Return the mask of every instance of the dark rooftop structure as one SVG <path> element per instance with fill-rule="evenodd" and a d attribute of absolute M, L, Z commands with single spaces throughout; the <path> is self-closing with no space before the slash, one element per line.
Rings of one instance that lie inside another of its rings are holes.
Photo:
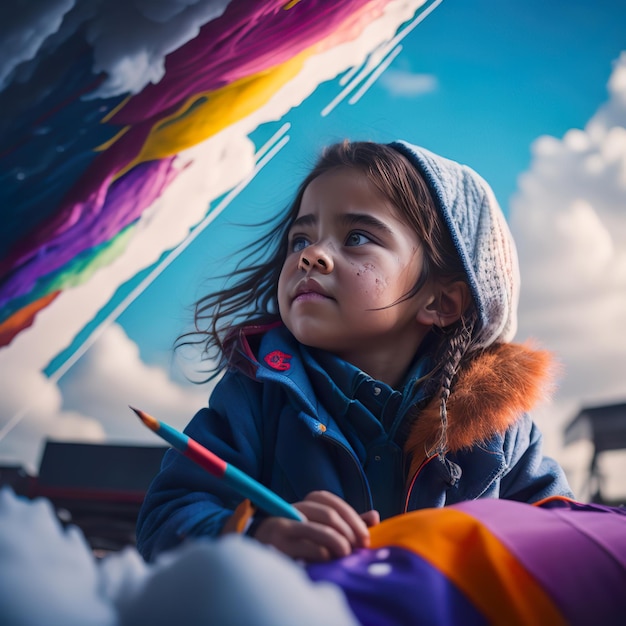
<path fill-rule="evenodd" d="M 154 446 L 104 445 L 47 441 L 45 447 L 37 477 L 30 476 L 19 467 L 0 467 L 0 485 L 10 485 L 16 493 L 32 498 L 45 497 L 51 501 L 62 523 L 73 523 L 81 529 L 90 545 L 96 551 L 116 551 L 127 545 L 134 545 L 136 519 L 146 491 L 152 479 L 158 471 L 166 446 Z"/>
<path fill-rule="evenodd" d="M 593 501 L 606 504 L 623 504 L 626 500 L 626 492 L 621 502 L 612 502 L 606 501 L 602 493 L 603 478 L 599 472 L 598 463 L 598 457 L 603 452 L 619 450 L 626 450 L 626 402 L 608 405 L 583 408 L 566 428 L 564 437 L 566 445 L 582 440 L 590 440 L 593 444 L 594 450 L 589 469 L 589 482 L 595 487 L 592 497 Z"/>

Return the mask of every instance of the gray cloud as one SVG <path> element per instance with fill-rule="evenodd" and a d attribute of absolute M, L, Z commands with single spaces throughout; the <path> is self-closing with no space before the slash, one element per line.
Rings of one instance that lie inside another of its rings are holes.
<path fill-rule="evenodd" d="M 18 72 L 18 79 L 23 79 L 30 75 L 40 59 L 81 29 L 93 49 L 93 73 L 106 72 L 108 77 L 92 96 L 107 97 L 129 93 L 137 93 L 150 82 L 155 83 L 163 77 L 165 56 L 197 35 L 201 26 L 221 15 L 228 4 L 227 0 L 107 0 L 47 0 L 46 2 L 32 3 L 5 3 L 0 10 L 0 91 L 4 88 L 13 76 L 14 70 Z"/>

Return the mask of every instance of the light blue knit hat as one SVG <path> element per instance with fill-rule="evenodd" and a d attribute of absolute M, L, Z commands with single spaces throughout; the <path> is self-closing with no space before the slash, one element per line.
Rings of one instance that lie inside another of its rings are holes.
<path fill-rule="evenodd" d="M 517 311 L 519 295 L 520 279 L 516 247 L 505 218 L 491 188 L 485 180 L 469 167 L 437 155 L 427 150 L 403 141 L 397 141 L 389 145 L 406 157 L 421 173 L 447 225 L 454 244 L 464 266 L 480 320 L 480 327 L 477 339 L 479 345 L 487 346 L 496 341 L 507 342 L 512 340 L 517 330 Z"/>

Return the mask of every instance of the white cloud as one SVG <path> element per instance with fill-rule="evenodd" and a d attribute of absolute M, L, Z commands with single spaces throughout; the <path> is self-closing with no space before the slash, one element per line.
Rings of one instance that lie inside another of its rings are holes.
<path fill-rule="evenodd" d="M 17 462 L 36 472 L 46 438 L 68 441 L 116 442 L 159 445 L 163 443 L 152 432 L 145 428 L 130 409 L 129 404 L 145 411 L 178 428 L 183 428 L 196 411 L 207 403 L 211 385 L 183 385 L 173 382 L 162 368 L 146 366 L 140 359 L 138 348 L 125 334 L 120 326 L 112 324 L 58 386 L 41 374 L 27 367 L 17 366 L 0 378 L 0 413 L 6 420 L 0 420 L 0 428 L 6 426 L 10 417 L 24 412 L 24 416 L 0 443 L 0 463 Z"/>
<path fill-rule="evenodd" d="M 618 127 L 622 128 L 626 127 L 626 51 L 623 51 L 616 63 L 609 81 L 608 86 L 610 97 L 609 101 L 602 106 L 594 117 L 589 123 L 586 129 L 591 136 L 601 138 L 604 134 L 606 129 Z"/>
<path fill-rule="evenodd" d="M 31 500 L 15 496 L 8 487 L 0 490 L 0 582 L 0 621 L 4 624 L 61 624 L 65 626 L 111 626 L 121 624 L 150 624 L 156 626 L 174 624 L 253 624 L 260 626 L 331 624 L 341 626 L 357 626 L 358 622 L 339 587 L 330 582 L 312 580 L 302 566 L 278 551 L 240 534 L 230 534 L 215 541 L 190 542 L 178 549 L 162 555 L 153 563 L 146 563 L 132 545 L 96 560 L 82 532 L 74 525 L 62 527 L 49 500 L 38 498 Z"/>
<path fill-rule="evenodd" d="M 626 401 L 626 227 L 626 53 L 622 53 L 615 65 L 609 84 L 609 100 L 601 106 L 583 130 L 572 129 L 560 140 L 550 137 L 541 137 L 532 145 L 533 158 L 530 170 L 520 177 L 518 194 L 512 199 L 510 221 L 518 246 L 523 283 L 520 305 L 520 339 L 532 335 L 555 352 L 564 365 L 564 373 L 556 403 L 539 424 L 554 437 L 548 444 L 556 455 L 569 453 L 560 449 L 559 431 L 582 407 Z M 626 480 L 613 486 L 626 494 Z"/>
<path fill-rule="evenodd" d="M 206 405 L 212 385 L 181 385 L 172 381 L 165 370 L 159 367 L 147 365 L 141 361 L 138 347 L 127 336 L 121 326 L 113 324 L 76 365 L 59 383 L 63 396 L 63 408 L 90 415 L 100 421 L 108 437 L 125 441 L 159 443 L 155 435 L 145 428 L 130 409 L 129 405 L 141 409 L 178 428 L 183 428 L 197 410 Z"/>
<path fill-rule="evenodd" d="M 0 455 L 0 463 L 5 464 L 13 463 L 24 466 L 31 472 L 37 471 L 45 439 L 50 439 L 98 442 L 104 440 L 105 434 L 102 425 L 93 419 L 74 411 L 61 410 L 62 400 L 60 390 L 41 373 L 19 363 L 14 363 L 10 369 L 4 370 L 0 380 Z"/>
<path fill-rule="evenodd" d="M 402 97 L 413 97 L 422 95 L 436 91 L 439 86 L 438 80 L 436 76 L 431 74 L 417 74 L 402 70 L 388 69 L 380 78 L 381 85 L 389 91 L 392 95 Z"/>

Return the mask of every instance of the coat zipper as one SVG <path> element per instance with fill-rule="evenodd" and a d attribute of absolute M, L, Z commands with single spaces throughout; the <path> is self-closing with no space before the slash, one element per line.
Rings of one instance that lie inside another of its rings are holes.
<path fill-rule="evenodd" d="M 416 481 L 423 468 L 430 462 L 438 456 L 434 455 L 433 456 L 426 458 L 421 464 L 413 476 L 407 490 L 407 494 L 405 499 L 404 510 L 403 512 L 406 513 L 409 511 L 409 501 Z"/>
<path fill-rule="evenodd" d="M 364 502 L 366 502 L 370 510 L 373 508 L 373 502 L 365 479 L 363 474 L 363 470 L 360 464 L 350 449 L 339 441 L 328 435 L 322 433 L 321 437 L 335 446 L 343 450 L 353 463 L 357 471 L 360 481 Z"/>

